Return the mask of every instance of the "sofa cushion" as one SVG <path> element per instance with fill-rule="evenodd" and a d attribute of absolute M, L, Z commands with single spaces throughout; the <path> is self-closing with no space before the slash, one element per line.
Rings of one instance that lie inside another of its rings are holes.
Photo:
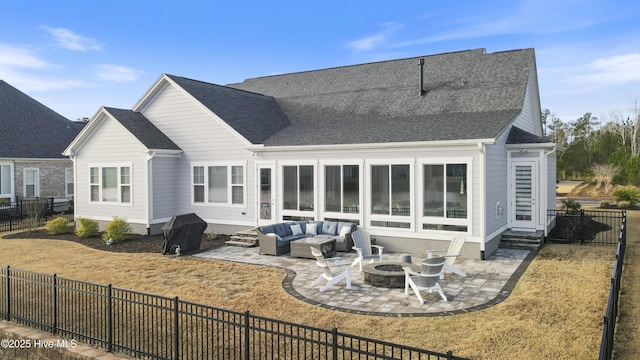
<path fill-rule="evenodd" d="M 302 235 L 303 233 L 302 229 L 300 225 L 301 224 L 292 224 L 294 225 L 290 225 L 291 231 L 293 236 L 298 235 Z"/>
<path fill-rule="evenodd" d="M 345 242 L 345 238 L 344 236 L 340 236 L 336 235 L 337 236 L 333 236 L 329 238 L 332 239 L 336 240 L 336 243 L 343 243 Z"/>
<path fill-rule="evenodd" d="M 275 233 L 267 233 L 265 234 L 266 236 L 275 237 L 277 241 L 281 241 L 283 240 L 281 236 Z"/>
<path fill-rule="evenodd" d="M 341 237 L 345 237 L 346 235 L 347 234 L 351 232 L 352 227 L 350 226 L 343 226 L 338 228 L 340 229 L 338 235 Z"/>
<path fill-rule="evenodd" d="M 303 234 L 301 235 L 287 235 L 283 237 L 283 241 L 289 242 L 297 240 L 308 236 L 305 235 Z"/>
<path fill-rule="evenodd" d="M 276 223 L 278 224 L 274 224 L 273 227 L 274 232 L 282 237 L 287 236 L 285 235 L 290 235 L 290 231 L 288 234 L 287 230 L 287 226 L 283 223 Z"/>
<path fill-rule="evenodd" d="M 274 227 L 275 226 L 269 225 L 265 226 L 262 226 L 260 229 L 260 231 L 264 234 L 273 233 L 275 232 Z"/>
<path fill-rule="evenodd" d="M 309 221 L 309 224 L 316 224 L 316 234 L 321 234 L 322 232 L 323 225 L 323 221 L 318 221 L 313 220 Z"/>
<path fill-rule="evenodd" d="M 325 221 L 327 220 L 323 221 L 322 232 L 322 233 L 326 234 L 330 234 L 335 235 L 337 230 L 337 222 L 329 221 Z"/>
<path fill-rule="evenodd" d="M 310 235 L 317 235 L 317 224 L 315 223 L 309 223 L 307 224 L 306 225 L 305 234 Z"/>
<path fill-rule="evenodd" d="M 337 232 L 339 233 L 344 226 L 346 226 L 352 228 L 353 228 L 355 224 L 350 222 L 338 222 Z"/>

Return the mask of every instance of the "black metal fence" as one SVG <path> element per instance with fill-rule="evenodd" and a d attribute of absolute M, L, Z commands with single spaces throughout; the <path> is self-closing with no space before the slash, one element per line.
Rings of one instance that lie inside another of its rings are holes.
<path fill-rule="evenodd" d="M 603 245 L 614 245 L 618 244 L 618 235 L 624 218 L 626 218 L 626 213 L 622 211 L 582 210 L 547 210 L 548 221 L 552 223 L 555 221 L 555 225 L 548 235 L 546 241 L 552 242 L 571 243 Z"/>
<path fill-rule="evenodd" d="M 455 356 L 451 352 L 439 353 L 343 333 L 334 328 L 329 330 L 271 319 L 244 312 L 231 311 L 170 298 L 115 288 L 110 285 L 101 285 L 4 267 L 0 269 L 0 314 L 4 319 L 49 332 L 61 337 L 84 342 L 107 350 L 132 356 L 156 359 L 431 359 L 466 359 Z"/>
<path fill-rule="evenodd" d="M 617 250 L 613 273 L 611 280 L 611 284 L 606 311 L 604 318 L 604 324 L 600 349 L 599 356 L 599 360 L 611 360 L 614 345 L 615 327 L 617 321 L 620 290 L 623 264 L 624 264 L 624 257 L 626 249 L 626 214 L 625 212 L 622 222 L 619 233 Z"/>
<path fill-rule="evenodd" d="M 37 198 L 23 199 L 19 198 L 12 202 L 0 203 L 0 232 L 28 229 L 34 229 L 45 225 L 48 220 L 57 216 L 62 216 L 71 221 L 74 220 L 73 200 L 65 198 L 56 199 L 52 198 Z"/>

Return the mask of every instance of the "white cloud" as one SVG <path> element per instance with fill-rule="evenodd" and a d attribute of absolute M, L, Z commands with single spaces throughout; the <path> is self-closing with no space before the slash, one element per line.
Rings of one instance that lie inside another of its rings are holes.
<path fill-rule="evenodd" d="M 588 65 L 587 73 L 583 75 L 575 76 L 575 80 L 585 83 L 616 84 L 630 83 L 640 81 L 640 53 L 626 54 L 596 59 Z"/>
<path fill-rule="evenodd" d="M 387 44 L 390 38 L 400 29 L 405 26 L 403 24 L 396 22 L 388 22 L 382 24 L 383 29 L 373 35 L 357 40 L 352 41 L 347 43 L 347 47 L 353 49 L 357 51 L 362 51 L 371 50 Z"/>
<path fill-rule="evenodd" d="M 40 68 L 50 67 L 51 65 L 36 56 L 33 51 L 28 48 L 24 47 L 4 44 L 0 44 L 0 67 L 13 67 Z"/>
<path fill-rule="evenodd" d="M 132 82 L 137 80 L 141 72 L 125 66 L 105 64 L 95 65 L 96 71 L 96 76 L 101 79 L 104 80 L 120 82 Z"/>
<path fill-rule="evenodd" d="M 69 50 L 86 52 L 92 50 L 102 50 L 102 45 L 97 40 L 81 36 L 66 28 L 56 28 L 44 27 L 45 30 L 52 36 L 55 43 L 62 48 Z"/>

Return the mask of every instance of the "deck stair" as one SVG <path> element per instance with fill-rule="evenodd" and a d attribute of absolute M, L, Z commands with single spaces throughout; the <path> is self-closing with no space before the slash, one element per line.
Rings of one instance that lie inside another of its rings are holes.
<path fill-rule="evenodd" d="M 502 234 L 499 247 L 501 248 L 514 249 L 519 249 L 526 250 L 535 251 L 539 250 L 542 246 L 544 242 L 544 234 L 542 231 L 530 232 L 520 232 L 509 230 Z"/>
<path fill-rule="evenodd" d="M 225 242 L 225 244 L 230 246 L 249 247 L 254 247 L 258 245 L 258 238 L 257 233 L 255 228 L 239 231 L 230 237 L 230 240 Z"/>

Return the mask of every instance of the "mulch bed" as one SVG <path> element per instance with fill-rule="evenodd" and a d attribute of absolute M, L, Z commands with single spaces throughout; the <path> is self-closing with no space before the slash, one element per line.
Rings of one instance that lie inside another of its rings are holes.
<path fill-rule="evenodd" d="M 128 238 L 121 242 L 110 245 L 106 245 L 102 238 L 102 233 L 98 236 L 87 238 L 81 238 L 77 236 L 71 231 L 67 233 L 55 235 L 51 235 L 44 229 L 40 229 L 9 234 L 4 236 L 5 239 L 48 239 L 73 241 L 84 245 L 94 249 L 113 252 L 128 253 L 161 253 L 165 242 L 163 235 L 148 236 L 135 234 L 130 234 Z M 225 242 L 229 240 L 230 235 L 217 235 L 213 237 L 206 234 L 202 236 L 200 250 L 207 250 L 225 246 Z"/>

